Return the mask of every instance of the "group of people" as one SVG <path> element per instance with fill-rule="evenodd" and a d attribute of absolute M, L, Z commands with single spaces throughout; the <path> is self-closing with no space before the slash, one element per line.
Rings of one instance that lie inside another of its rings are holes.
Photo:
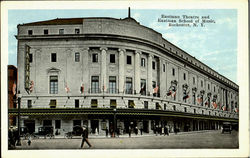
<path fill-rule="evenodd" d="M 168 125 L 163 126 L 165 127 L 159 127 L 157 124 L 154 129 L 154 132 L 156 135 L 161 134 L 159 135 L 164 134 L 164 136 L 167 135 L 169 135 L 170 131 L 170 126 Z"/>

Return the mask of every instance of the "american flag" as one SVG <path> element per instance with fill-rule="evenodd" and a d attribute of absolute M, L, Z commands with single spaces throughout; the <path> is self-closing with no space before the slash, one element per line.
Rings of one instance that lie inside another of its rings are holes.
<path fill-rule="evenodd" d="M 14 81 L 12 89 L 13 95 L 17 94 L 16 93 L 16 83 Z"/>
<path fill-rule="evenodd" d="M 159 87 L 157 86 L 153 89 L 153 93 L 158 93 L 158 91 Z"/>
<path fill-rule="evenodd" d="M 68 93 L 70 90 L 68 86 L 67 87 L 67 82 L 65 85 L 65 91 Z"/>
<path fill-rule="evenodd" d="M 84 84 L 82 84 L 80 88 L 80 93 L 84 93 Z"/>
<path fill-rule="evenodd" d="M 30 84 L 30 92 L 32 92 L 34 87 L 34 81 L 31 81 Z"/>

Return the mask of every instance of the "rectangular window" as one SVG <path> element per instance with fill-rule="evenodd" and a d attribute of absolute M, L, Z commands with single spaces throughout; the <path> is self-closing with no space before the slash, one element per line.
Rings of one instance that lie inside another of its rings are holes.
<path fill-rule="evenodd" d="M 195 84 L 195 77 L 193 77 L 193 84 Z"/>
<path fill-rule="evenodd" d="M 168 105 L 164 104 L 164 110 L 166 110 L 167 106 Z"/>
<path fill-rule="evenodd" d="M 50 100 L 50 108 L 56 108 L 56 103 L 57 105 L 56 101 L 57 100 Z"/>
<path fill-rule="evenodd" d="M 81 126 L 81 120 L 73 120 L 73 126 Z"/>
<path fill-rule="evenodd" d="M 155 62 L 153 60 L 152 65 L 152 69 L 155 70 Z"/>
<path fill-rule="evenodd" d="M 208 83 L 208 90 L 210 90 L 210 85 Z"/>
<path fill-rule="evenodd" d="M 75 101 L 75 108 L 79 108 L 79 100 L 77 98 Z"/>
<path fill-rule="evenodd" d="M 145 58 L 141 58 L 141 66 L 144 67 L 145 67 Z"/>
<path fill-rule="evenodd" d="M 28 30 L 28 35 L 32 35 L 33 34 L 33 30 Z"/>
<path fill-rule="evenodd" d="M 173 105 L 173 110 L 176 111 L 176 107 L 177 106 Z"/>
<path fill-rule="evenodd" d="M 59 29 L 59 34 L 64 34 L 64 29 Z"/>
<path fill-rule="evenodd" d="M 96 54 L 92 54 L 92 62 L 98 62 L 98 54 L 94 53 Z"/>
<path fill-rule="evenodd" d="M 214 87 L 214 93 L 215 91 L 215 85 Z"/>
<path fill-rule="evenodd" d="M 176 69 L 172 68 L 172 75 L 175 76 L 175 70 Z"/>
<path fill-rule="evenodd" d="M 141 79 L 141 87 L 140 91 L 141 95 L 146 95 L 146 80 L 145 79 Z"/>
<path fill-rule="evenodd" d="M 148 101 L 144 101 L 144 109 L 148 109 Z"/>
<path fill-rule="evenodd" d="M 110 100 L 110 107 L 112 108 L 116 108 L 117 105 L 116 100 Z"/>
<path fill-rule="evenodd" d="M 203 87 L 203 81 L 201 81 L 201 87 Z"/>
<path fill-rule="evenodd" d="M 77 52 L 75 54 L 75 62 L 79 62 L 80 60 L 80 54 L 81 53 Z"/>
<path fill-rule="evenodd" d="M 44 29 L 44 35 L 48 35 L 48 29 Z"/>
<path fill-rule="evenodd" d="M 43 120 L 43 126 L 52 126 L 52 120 Z"/>
<path fill-rule="evenodd" d="M 134 101 L 132 100 L 128 100 L 128 107 L 130 108 L 134 108 L 135 106 Z"/>
<path fill-rule="evenodd" d="M 186 80 L 186 74 L 184 72 L 183 76 L 183 79 Z"/>
<path fill-rule="evenodd" d="M 116 76 L 110 76 L 109 79 L 109 93 L 116 93 Z"/>
<path fill-rule="evenodd" d="M 91 93 L 99 93 L 99 76 L 92 76 L 91 83 Z"/>
<path fill-rule="evenodd" d="M 193 93 L 193 103 L 195 106 L 196 102 L 196 95 L 197 94 Z"/>
<path fill-rule="evenodd" d="M 32 63 L 33 59 L 33 54 L 29 54 L 29 62 Z"/>
<path fill-rule="evenodd" d="M 165 72 L 165 64 L 163 64 L 163 72 Z"/>
<path fill-rule="evenodd" d="M 50 94 L 57 94 L 58 92 L 58 76 L 50 76 Z"/>
<path fill-rule="evenodd" d="M 76 28 L 75 30 L 75 34 L 80 34 L 80 29 Z"/>
<path fill-rule="evenodd" d="M 27 103 L 28 108 L 31 108 L 32 106 L 32 100 L 28 100 Z"/>
<path fill-rule="evenodd" d="M 187 112 L 187 108 L 185 106 L 184 108 L 184 112 Z"/>
<path fill-rule="evenodd" d="M 56 62 L 57 60 L 57 58 L 56 53 L 51 53 L 51 62 Z"/>
<path fill-rule="evenodd" d="M 132 86 L 132 78 L 126 77 L 126 83 L 125 87 L 126 85 L 126 89 L 125 93 L 128 94 L 132 94 L 132 89 L 133 91 Z"/>
<path fill-rule="evenodd" d="M 61 127 L 61 120 L 55 120 L 55 129 L 60 129 Z"/>
<path fill-rule="evenodd" d="M 127 56 L 127 64 L 131 65 L 132 63 L 132 57 L 128 55 Z"/>
<path fill-rule="evenodd" d="M 91 107 L 97 107 L 98 106 L 98 102 L 97 99 L 91 99 Z"/>
<path fill-rule="evenodd" d="M 110 63 L 115 63 L 115 54 L 110 54 Z"/>

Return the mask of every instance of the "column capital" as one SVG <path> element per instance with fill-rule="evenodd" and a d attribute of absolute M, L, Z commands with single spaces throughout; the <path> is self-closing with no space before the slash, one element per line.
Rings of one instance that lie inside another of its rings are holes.
<path fill-rule="evenodd" d="M 81 51 L 89 51 L 89 47 L 83 47 L 85 48 L 81 48 Z"/>
<path fill-rule="evenodd" d="M 148 56 L 149 57 L 153 58 L 154 56 L 154 55 L 149 53 Z"/>
<path fill-rule="evenodd" d="M 108 50 L 107 47 L 100 47 L 100 50 L 103 51 L 103 50 L 107 51 Z"/>
<path fill-rule="evenodd" d="M 123 48 L 119 48 L 118 51 L 120 52 L 124 52 L 127 51 Z"/>
<path fill-rule="evenodd" d="M 137 50 L 136 49 L 135 54 L 137 54 L 141 55 L 143 53 L 141 51 Z"/>

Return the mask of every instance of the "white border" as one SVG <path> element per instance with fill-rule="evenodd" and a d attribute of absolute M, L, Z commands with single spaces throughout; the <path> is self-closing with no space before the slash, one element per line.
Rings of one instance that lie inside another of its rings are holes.
<path fill-rule="evenodd" d="M 73 1 L 50 1 L 41 2 L 31 1 L 15 2 L 11 1 L 7 2 L 1 2 L 1 79 L 1 98 L 2 104 L 1 109 L 2 111 L 1 120 L 2 130 L 1 128 L 2 139 L 1 146 L 3 158 L 20 157 L 30 158 L 39 157 L 58 157 L 62 158 L 67 157 L 132 157 L 216 157 L 247 157 L 249 153 L 249 84 L 248 43 L 248 32 L 247 27 L 248 23 L 247 8 L 248 4 L 246 0 L 216 1 L 205 1 L 198 0 L 194 1 L 132 1 L 118 1 L 120 2 L 112 1 L 89 1 L 85 2 Z M 8 39 L 8 9 L 126 9 L 129 7 L 136 9 L 237 9 L 238 13 L 238 81 L 240 89 L 239 90 L 240 119 L 239 130 L 239 149 L 185 149 L 147 150 L 83 150 L 39 150 L 13 151 L 7 150 L 7 124 L 7 93 L 7 85 Z"/>

